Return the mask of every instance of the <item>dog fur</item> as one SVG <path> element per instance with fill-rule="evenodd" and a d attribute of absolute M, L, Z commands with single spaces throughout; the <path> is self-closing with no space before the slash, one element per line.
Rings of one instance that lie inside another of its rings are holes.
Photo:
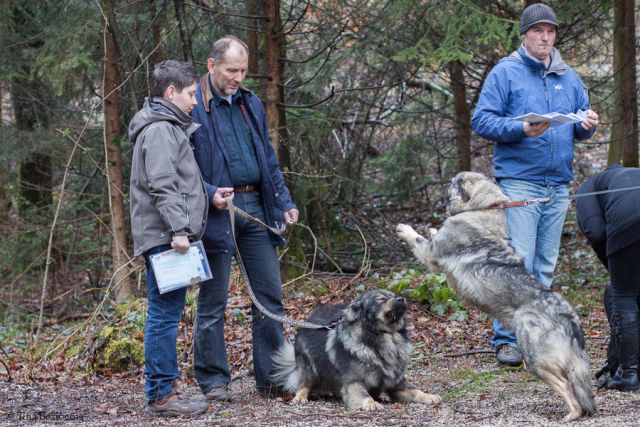
<path fill-rule="evenodd" d="M 308 320 L 314 323 L 326 325 L 339 321 L 334 329 L 300 329 L 295 338 L 295 346 L 287 342 L 279 350 L 273 358 L 275 372 L 273 381 L 295 395 L 291 403 L 306 403 L 311 394 L 340 396 L 349 410 L 379 410 L 384 408 L 377 399 L 384 393 L 394 402 L 412 402 L 436 404 L 442 400 L 439 396 L 425 393 L 410 386 L 404 376 L 405 367 L 410 357 L 411 350 L 404 315 L 407 305 L 405 299 L 385 290 L 374 290 L 361 295 L 349 305 L 326 304 L 316 309 Z"/>
<path fill-rule="evenodd" d="M 566 421 L 595 413 L 596 407 L 591 384 L 588 356 L 584 350 L 584 340 L 579 317 L 569 304 L 558 294 L 546 288 L 526 270 L 522 258 L 516 255 L 509 243 L 506 220 L 503 210 L 491 207 L 509 201 L 496 184 L 480 173 L 462 172 L 455 177 L 445 191 L 449 216 L 440 230 L 429 229 L 429 238 L 422 237 L 407 225 L 399 224 L 396 231 L 399 238 L 408 244 L 416 257 L 434 272 L 445 272 L 448 282 L 463 301 L 479 308 L 498 319 L 515 333 L 526 367 L 546 383 L 563 398 L 569 409 Z"/>

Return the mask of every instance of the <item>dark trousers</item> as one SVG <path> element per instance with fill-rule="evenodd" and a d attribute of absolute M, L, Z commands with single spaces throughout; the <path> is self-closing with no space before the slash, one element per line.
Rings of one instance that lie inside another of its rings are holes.
<path fill-rule="evenodd" d="M 205 394 L 216 386 L 229 384 L 230 378 L 224 335 L 224 313 L 226 308 L 232 253 L 208 254 L 209 261 L 213 276 L 211 280 L 202 283 L 199 294 L 195 336 L 194 359 L 195 375 L 199 385 Z M 235 231 L 238 247 L 252 287 L 259 301 L 271 312 L 280 315 L 284 314 L 278 256 L 268 231 L 236 215 Z M 253 367 L 255 375 L 256 387 L 267 387 L 271 385 L 269 378 L 271 373 L 271 356 L 283 343 L 283 329 L 280 323 L 265 316 L 252 304 Z M 256 218 L 264 220 L 264 216 L 259 192 L 235 193 L 234 204 Z"/>
<path fill-rule="evenodd" d="M 608 263 L 612 289 L 612 306 L 613 312 L 631 312 L 639 310 L 638 298 L 640 295 L 640 241 L 639 241 L 608 256 Z"/>

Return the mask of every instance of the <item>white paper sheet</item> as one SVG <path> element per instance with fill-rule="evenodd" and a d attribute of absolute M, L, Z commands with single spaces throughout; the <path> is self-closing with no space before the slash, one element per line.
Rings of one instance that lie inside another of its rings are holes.
<path fill-rule="evenodd" d="M 159 293 L 162 294 L 167 292 L 212 278 L 211 272 L 202 242 L 198 241 L 191 244 L 189 251 L 185 254 L 181 254 L 173 249 L 150 256 L 150 260 L 158 286 Z"/>
<path fill-rule="evenodd" d="M 567 124 L 578 123 L 586 120 L 586 111 L 580 110 L 576 113 L 572 113 L 564 114 L 555 112 L 549 113 L 543 115 L 535 113 L 529 113 L 519 116 L 513 118 L 516 120 L 525 121 L 533 124 L 543 122 L 550 122 L 551 127 Z"/>

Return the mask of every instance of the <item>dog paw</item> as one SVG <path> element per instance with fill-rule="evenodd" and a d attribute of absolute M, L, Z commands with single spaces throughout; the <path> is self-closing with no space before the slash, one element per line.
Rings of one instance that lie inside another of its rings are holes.
<path fill-rule="evenodd" d="M 441 396 L 432 394 L 428 394 L 420 391 L 417 395 L 416 397 L 417 397 L 416 401 L 420 403 L 428 404 L 432 405 L 436 405 L 441 404 L 442 400 Z"/>
<path fill-rule="evenodd" d="M 361 410 L 370 411 L 374 411 L 381 410 L 383 409 L 383 405 L 372 398 L 369 397 L 363 401 L 360 408 Z"/>
<path fill-rule="evenodd" d="M 563 419 L 565 422 L 569 422 L 574 421 L 578 419 L 582 416 L 582 413 L 579 411 L 572 411 L 568 413 Z"/>
<path fill-rule="evenodd" d="M 303 388 L 303 389 L 297 391 L 296 395 L 292 398 L 291 403 L 292 404 L 304 404 L 308 403 L 308 401 L 309 389 L 307 389 Z"/>
<path fill-rule="evenodd" d="M 408 402 L 428 404 L 433 405 L 437 405 L 441 403 L 442 399 L 439 395 L 429 394 L 417 389 L 406 389 L 397 391 L 392 397 L 396 400 L 402 402 Z"/>
<path fill-rule="evenodd" d="M 438 232 L 438 230 L 434 228 L 429 228 L 427 233 L 428 237 L 428 238 L 433 239 L 436 235 Z"/>
<path fill-rule="evenodd" d="M 408 243 L 413 243 L 418 235 L 411 226 L 404 224 L 398 224 L 396 227 L 396 231 L 398 238 L 407 242 Z"/>
<path fill-rule="evenodd" d="M 304 404 L 308 403 L 308 402 L 307 398 L 303 398 L 296 396 L 289 402 L 292 404 Z"/>

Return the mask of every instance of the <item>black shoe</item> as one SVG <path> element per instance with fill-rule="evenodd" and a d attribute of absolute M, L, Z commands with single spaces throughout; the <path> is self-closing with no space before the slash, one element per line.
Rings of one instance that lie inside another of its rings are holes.
<path fill-rule="evenodd" d="M 517 367 L 522 365 L 523 361 L 520 351 L 515 347 L 507 344 L 497 345 L 496 352 L 496 356 L 498 363 L 502 366 L 506 366 Z"/>
<path fill-rule="evenodd" d="M 206 400 L 210 402 L 216 401 L 219 402 L 230 402 L 231 400 L 228 394 L 228 389 L 226 385 L 220 384 L 211 388 L 205 395 Z"/>
<path fill-rule="evenodd" d="M 153 416 L 168 417 L 185 416 L 200 415 L 207 411 L 208 407 L 208 403 L 206 401 L 198 400 L 188 400 L 179 395 L 177 391 L 174 390 L 168 395 L 147 405 L 147 413 Z"/>
<path fill-rule="evenodd" d="M 618 352 L 619 366 L 615 374 L 610 380 L 603 384 L 603 388 L 629 392 L 637 392 L 640 388 L 639 374 L 640 334 L 640 313 L 636 311 L 620 311 L 614 313 L 616 327 L 617 331 L 616 336 L 618 344 Z"/>
<path fill-rule="evenodd" d="M 640 389 L 640 385 L 638 376 L 637 372 L 624 371 L 621 366 L 614 376 L 603 381 L 601 385 L 599 383 L 598 388 L 602 388 L 612 390 L 616 390 L 626 392 L 635 392 Z"/>

